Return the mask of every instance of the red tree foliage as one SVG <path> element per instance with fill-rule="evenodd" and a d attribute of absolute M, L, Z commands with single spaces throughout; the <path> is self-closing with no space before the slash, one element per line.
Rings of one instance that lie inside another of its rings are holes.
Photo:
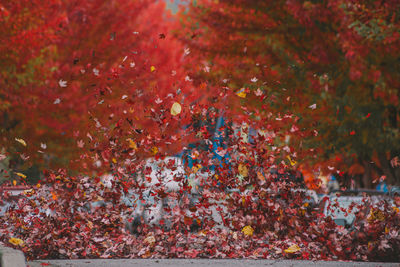
<path fill-rule="evenodd" d="M 295 143 L 312 136 L 320 137 L 318 124 L 311 121 L 331 117 L 332 111 L 322 96 L 313 101 L 313 96 L 324 91 L 327 83 L 330 97 L 341 87 L 336 83 L 347 79 L 352 86 L 348 91 L 365 89 L 368 79 L 360 81 L 364 68 L 369 68 L 363 57 L 370 54 L 368 41 L 357 54 L 361 62 L 349 60 L 336 47 L 352 40 L 351 51 L 359 38 L 344 19 L 357 14 L 357 2 L 343 7 L 338 0 L 320 4 L 294 1 L 203 1 L 198 7 L 190 6 L 191 19 L 207 28 L 191 30 L 176 28 L 161 4 L 150 1 L 87 1 L 52 2 L 26 9 L 17 3 L 3 4 L 0 9 L 3 14 L 1 30 L 10 33 L 12 41 L 1 48 L 12 69 L 2 68 L 3 115 L 9 122 L 14 120 L 21 125 L 10 124 L 2 141 L 12 147 L 10 140 L 16 140 L 21 158 L 34 157 L 39 149 L 46 154 L 71 153 L 68 170 L 46 171 L 43 180 L 13 203 L 9 193 L 2 192 L 3 204 L 11 204 L 0 219 L 0 240 L 3 244 L 20 249 L 31 259 L 71 258 L 178 257 L 242 258 L 399 261 L 400 235 L 398 200 L 383 199 L 373 206 L 366 197 L 351 230 L 337 225 L 310 202 L 295 171 L 299 157 L 319 152 L 317 148 L 295 147 Z M 14 49 L 13 42 L 39 38 L 39 33 L 50 38 L 34 41 L 32 47 L 20 46 L 21 53 Z M 190 40 L 183 43 L 172 37 L 171 30 L 184 30 Z M 330 82 L 330 66 L 339 67 L 341 74 Z M 88 176 L 69 174 L 71 167 L 83 173 L 99 169 Z M 257 134 L 249 136 L 245 123 L 258 130 Z M 105 170 L 113 173 L 110 181 L 99 175 Z M 376 16 L 387 16 L 383 5 L 382 13 L 367 13 Z M 157 218 L 146 217 L 157 212 L 164 215 Z M 336 118 L 320 124 L 337 123 Z M 188 155 L 172 158 L 182 151 Z M 287 136 L 294 138 L 294 143 L 287 142 Z M 309 42 L 302 42 L 303 37 L 310 38 Z M 16 173 L 22 180 L 24 173 Z M 155 166 L 148 163 L 162 162 Z"/>
<path fill-rule="evenodd" d="M 153 140 L 166 139 L 161 143 L 156 140 L 154 145 L 163 146 L 169 137 L 176 138 L 178 122 L 184 124 L 189 112 L 183 112 L 174 120 L 164 124 L 165 117 L 172 115 L 157 115 L 161 109 L 168 113 L 174 101 L 180 103 L 184 111 L 189 107 L 190 101 L 195 101 L 201 91 L 193 89 L 180 66 L 185 58 L 184 47 L 170 36 L 170 25 L 162 4 L 157 4 L 152 1 L 69 1 L 33 2 L 26 5 L 15 2 L 4 4 L 1 28 L 5 36 L 9 36 L 1 46 L 2 62 L 2 83 L 3 145 L 10 148 L 10 153 L 14 152 L 28 156 L 37 163 L 50 158 L 51 166 L 60 166 L 60 162 L 65 165 L 71 157 L 77 157 L 89 134 L 94 137 L 101 125 L 109 129 L 124 124 L 125 129 L 136 130 L 146 129 L 141 135 Z M 29 145 L 15 149 L 15 145 L 14 138 L 23 139 Z M 172 150 L 176 142 L 170 139 L 171 146 L 166 150 Z"/>

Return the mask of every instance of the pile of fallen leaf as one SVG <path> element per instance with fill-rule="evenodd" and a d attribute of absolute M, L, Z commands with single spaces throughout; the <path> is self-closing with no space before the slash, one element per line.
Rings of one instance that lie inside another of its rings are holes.
<path fill-rule="evenodd" d="M 171 210 L 172 225 L 167 229 L 161 223 L 156 225 L 141 225 L 135 235 L 127 230 L 126 225 L 131 221 L 130 214 L 132 207 L 128 207 L 121 199 L 132 185 L 127 179 L 114 180 L 111 187 L 105 185 L 100 178 L 68 177 L 64 171 L 48 174 L 47 180 L 38 185 L 12 206 L 0 220 L 0 239 L 3 244 L 22 250 L 29 259 L 128 258 L 253 258 L 275 259 L 280 258 L 320 260 L 399 261 L 400 239 L 400 211 L 388 204 L 384 210 L 371 211 L 366 222 L 356 226 L 356 230 L 350 231 L 338 226 L 329 218 L 323 218 L 318 209 L 312 208 L 304 200 L 305 196 L 292 190 L 294 184 L 284 181 L 275 181 L 271 175 L 256 176 L 253 169 L 249 168 L 247 176 L 236 184 L 238 190 L 232 193 L 222 189 L 228 184 L 207 187 L 210 182 L 203 184 L 202 197 L 195 208 L 205 214 L 214 204 L 223 219 L 223 227 L 219 227 L 210 217 L 198 216 L 204 220 L 197 229 L 192 229 L 193 220 L 198 218 L 187 218 L 184 208 Z M 102 201 L 107 204 L 102 206 L 89 208 L 84 204 Z M 220 200 L 224 200 L 225 210 L 217 206 Z M 181 194 L 180 203 L 185 203 L 186 194 Z M 158 192 L 159 197 L 165 197 L 166 192 Z M 208 179 L 216 179 L 214 175 Z"/>

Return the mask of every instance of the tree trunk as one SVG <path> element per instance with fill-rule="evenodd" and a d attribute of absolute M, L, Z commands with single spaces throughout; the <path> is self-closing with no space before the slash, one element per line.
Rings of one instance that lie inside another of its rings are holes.
<path fill-rule="evenodd" d="M 389 185 L 393 185 L 397 183 L 394 170 L 390 164 L 389 160 L 387 158 L 385 153 L 381 152 L 378 153 L 378 158 L 380 162 L 382 169 L 383 172 L 386 177 L 386 183 Z"/>
<path fill-rule="evenodd" d="M 396 179 L 394 183 L 394 185 L 400 186 L 400 167 L 398 167 L 394 169 L 395 179 Z"/>
<path fill-rule="evenodd" d="M 371 188 L 372 183 L 371 179 L 372 175 L 372 168 L 367 160 L 362 160 L 362 163 L 364 167 L 364 174 L 362 176 L 362 183 L 364 188 Z"/>

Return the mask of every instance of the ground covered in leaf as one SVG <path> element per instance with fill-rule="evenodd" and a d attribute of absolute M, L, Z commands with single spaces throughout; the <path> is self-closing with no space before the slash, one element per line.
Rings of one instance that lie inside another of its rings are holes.
<path fill-rule="evenodd" d="M 286 183 L 268 183 L 269 176 L 254 190 L 239 191 L 227 194 L 217 188 L 203 190 L 203 196 L 195 208 L 202 211 L 197 216 L 189 217 L 185 211 L 185 197 L 177 196 L 182 204 L 173 208 L 164 218 L 173 223 L 168 227 L 163 227 L 163 223 L 153 224 L 141 224 L 135 234 L 130 233 L 126 227 L 132 207 L 128 207 L 121 199 L 128 192 L 127 181 L 113 181 L 113 187 L 107 187 L 98 179 L 80 179 L 67 176 L 63 173 L 49 174 L 47 183 L 27 192 L 27 196 L 19 200 L 1 219 L 1 240 L 3 244 L 22 250 L 29 259 L 98 258 L 261 258 L 272 259 L 281 258 L 323 260 L 345 260 L 398 261 L 400 245 L 400 214 L 398 209 L 388 206 L 378 214 L 370 214 L 368 220 L 357 226 L 356 230 L 350 231 L 336 225 L 331 219 L 323 218 L 318 210 L 311 209 L 301 193 L 294 193 Z M 211 216 L 205 215 L 214 204 L 223 218 L 223 226 L 219 227 Z M 84 209 L 86 203 L 93 203 L 102 199 L 106 205 Z M 266 188 L 279 188 L 280 194 L 273 194 Z M 193 227 L 194 220 L 202 220 L 198 227 Z M 221 202 L 211 201 L 223 199 L 227 201 Z"/>

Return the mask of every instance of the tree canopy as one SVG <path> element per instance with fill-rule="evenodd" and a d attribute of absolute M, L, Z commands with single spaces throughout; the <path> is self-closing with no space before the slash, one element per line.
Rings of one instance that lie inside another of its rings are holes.
<path fill-rule="evenodd" d="M 244 90 L 241 105 L 252 111 L 260 126 L 276 125 L 275 117 L 271 119 L 270 113 L 291 116 L 292 120 L 277 126 L 291 136 L 290 145 L 295 150 L 300 161 L 319 163 L 326 172 L 332 172 L 333 167 L 343 172 L 360 166 L 368 175 L 364 181 L 365 188 L 372 185 L 372 172 L 379 176 L 385 175 L 390 184 L 399 183 L 399 172 L 388 163 L 399 154 L 399 61 L 399 24 L 398 1 L 240 1 L 223 1 L 191 1 L 190 7 L 181 12 L 180 17 L 185 30 L 178 32 L 179 37 L 194 50 L 202 64 L 196 73 L 200 79 L 206 79 L 215 84 L 224 82 L 235 91 Z"/>

